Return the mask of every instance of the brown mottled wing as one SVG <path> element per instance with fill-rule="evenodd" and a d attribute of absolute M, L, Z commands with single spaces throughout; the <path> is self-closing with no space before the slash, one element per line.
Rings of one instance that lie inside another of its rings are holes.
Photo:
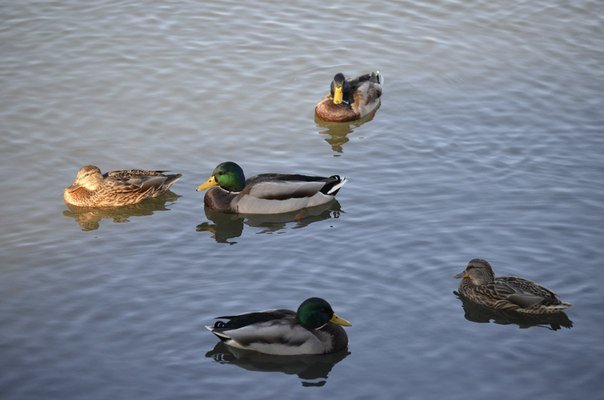
<path fill-rule="evenodd" d="M 502 290 L 493 283 L 484 285 L 476 286 L 469 283 L 465 286 L 465 280 L 463 280 L 460 289 L 462 296 L 470 300 L 487 307 L 503 310 L 513 310 L 518 308 L 518 306 L 508 301 L 506 294 L 502 293 Z"/>
<path fill-rule="evenodd" d="M 164 176 L 133 176 L 129 178 L 117 178 L 113 177 L 105 180 L 105 185 L 116 193 L 139 192 L 146 192 L 151 189 L 159 189 L 163 183 L 167 178 Z"/>
<path fill-rule="evenodd" d="M 119 178 L 124 179 L 128 179 L 134 176 L 158 176 L 163 175 L 168 171 L 162 170 L 154 170 L 156 171 L 148 170 L 133 169 L 131 170 L 121 170 L 108 172 L 103 175 L 104 178 L 111 177 Z"/>
<path fill-rule="evenodd" d="M 122 199 L 118 202 L 125 202 L 132 203 L 137 202 L 145 198 L 153 196 L 161 191 L 167 178 L 165 175 L 138 175 L 133 173 L 133 171 L 119 171 L 116 174 L 108 176 L 104 181 L 103 187 L 98 194 L 100 196 L 109 196 L 115 199 Z"/>
<path fill-rule="evenodd" d="M 494 288 L 501 296 L 505 296 L 509 301 L 523 308 L 527 308 L 538 305 L 558 305 L 562 303 L 553 292 L 533 282 L 521 278 L 513 277 L 500 277 L 495 279 Z"/>

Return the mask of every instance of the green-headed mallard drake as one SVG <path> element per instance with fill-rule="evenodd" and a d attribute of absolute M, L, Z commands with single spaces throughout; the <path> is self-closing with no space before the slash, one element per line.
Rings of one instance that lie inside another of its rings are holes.
<path fill-rule="evenodd" d="M 531 281 L 516 277 L 496 277 L 489 263 L 481 259 L 471 259 L 465 270 L 454 277 L 462 279 L 459 288 L 459 294 L 463 297 L 478 304 L 495 310 L 512 311 L 529 314 L 545 314 L 556 313 L 571 306 L 571 304 L 562 302 L 555 293 Z"/>
<path fill-rule="evenodd" d="M 322 120 L 334 122 L 343 122 L 356 120 L 362 118 L 377 109 L 380 103 L 380 99 L 382 92 L 383 79 L 379 72 L 374 72 L 352 79 L 346 79 L 342 73 L 337 73 L 331 82 L 330 93 L 316 105 L 315 110 L 317 116 Z"/>
<path fill-rule="evenodd" d="M 206 327 L 226 344 L 238 348 L 257 351 L 265 354 L 284 355 L 320 354 L 337 352 L 347 347 L 348 341 L 347 334 L 341 326 L 351 326 L 351 323 L 336 315 L 328 302 L 320 298 L 314 297 L 306 300 L 301 304 L 296 312 L 285 309 L 270 310 L 230 316 L 217 317 L 217 319 L 228 319 L 228 322 L 218 321 L 211 327 Z"/>
<path fill-rule="evenodd" d="M 102 174 L 99 168 L 93 165 L 81 167 L 73 184 L 64 190 L 64 199 L 66 203 L 80 207 L 111 207 L 135 204 L 147 198 L 155 197 L 169 189 L 182 175 L 178 174 L 165 175 L 164 171 L 130 170 L 113 171 Z"/>
<path fill-rule="evenodd" d="M 233 162 L 223 162 L 216 167 L 207 181 L 198 187 L 197 192 L 210 188 L 204 196 L 204 204 L 211 209 L 227 213 L 258 214 L 274 214 L 290 212 L 310 207 L 321 205 L 333 200 L 338 191 L 346 182 L 346 178 L 341 178 L 337 175 L 326 177 L 308 176 L 296 174 L 279 174 L 273 173 L 257 175 L 246 180 L 243 171 L 240 166 Z"/>

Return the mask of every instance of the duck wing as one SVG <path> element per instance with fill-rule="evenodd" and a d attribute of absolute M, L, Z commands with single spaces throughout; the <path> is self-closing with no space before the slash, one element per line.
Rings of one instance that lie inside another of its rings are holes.
<path fill-rule="evenodd" d="M 357 78 L 352 78 L 347 81 L 350 91 L 356 91 L 360 85 L 366 82 L 381 84 L 382 82 L 381 76 L 379 72 L 372 72 L 356 77 Z"/>
<path fill-rule="evenodd" d="M 122 170 L 109 172 L 103 175 L 106 187 L 116 193 L 125 193 L 132 192 L 145 193 L 149 191 L 159 191 L 168 189 L 172 185 L 183 175 L 177 174 L 168 175 L 164 174 L 167 171 L 158 170 L 154 171 L 144 170 Z"/>
<path fill-rule="evenodd" d="M 214 329 L 225 331 L 228 330 L 238 329 L 250 325 L 260 323 L 264 323 L 272 321 L 278 321 L 295 317 L 295 313 L 293 311 L 284 309 L 277 309 L 275 310 L 271 310 L 241 314 L 232 316 L 224 316 L 216 317 L 216 319 L 225 319 L 230 320 L 226 323 L 219 321 L 215 324 Z"/>
<path fill-rule="evenodd" d="M 123 179 L 128 179 L 132 177 L 141 176 L 162 176 L 168 171 L 164 170 L 150 170 L 132 169 L 130 170 L 122 170 L 106 172 L 103 176 L 104 178 L 111 177 Z"/>
<path fill-rule="evenodd" d="M 222 341 L 230 345 L 241 348 L 257 350 L 267 346 L 291 347 L 295 348 L 304 345 L 312 334 L 297 322 L 295 316 L 295 312 L 288 310 L 271 310 L 267 311 L 243 314 L 235 316 L 227 316 L 219 317 L 219 319 L 228 319 L 228 322 L 219 321 L 212 327 L 206 327 Z M 264 352 L 270 352 L 265 349 Z"/>
<path fill-rule="evenodd" d="M 109 177 L 104 180 L 104 190 L 115 194 L 128 193 L 143 193 L 160 189 L 167 178 L 164 176 L 133 176 L 129 177 Z"/>
<path fill-rule="evenodd" d="M 495 279 L 493 286 L 497 292 L 511 302 L 523 308 L 527 308 L 539 305 L 559 305 L 562 303 L 554 293 L 547 289 L 533 282 L 517 277 L 500 277 Z"/>
<path fill-rule="evenodd" d="M 285 200 L 295 198 L 311 197 L 320 192 L 326 195 L 335 195 L 339 189 L 345 184 L 346 178 L 343 179 L 336 175 L 329 177 L 308 176 L 296 174 L 261 174 L 248 180 L 242 193 L 261 199 L 270 200 Z"/>

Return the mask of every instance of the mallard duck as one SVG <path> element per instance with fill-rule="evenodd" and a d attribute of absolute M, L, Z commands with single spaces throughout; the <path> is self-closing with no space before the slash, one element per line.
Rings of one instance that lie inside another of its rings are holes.
<path fill-rule="evenodd" d="M 462 279 L 459 288 L 459 294 L 463 297 L 485 307 L 497 310 L 512 311 L 529 314 L 547 314 L 556 313 L 571 306 L 571 304 L 560 301 L 555 293 L 531 281 L 516 277 L 496 277 L 489 263 L 481 259 L 471 259 L 465 270 L 454 277 Z"/>
<path fill-rule="evenodd" d="M 261 174 L 246 180 L 243 171 L 240 166 L 233 162 L 223 162 L 216 167 L 207 181 L 198 187 L 196 191 L 202 191 L 209 188 L 204 197 L 204 204 L 211 209 L 227 213 L 258 214 L 274 214 L 290 212 L 309 207 L 321 205 L 333 200 L 340 188 L 345 184 L 347 180 L 336 175 L 329 177 L 308 176 L 296 174 Z"/>
<path fill-rule="evenodd" d="M 380 103 L 380 99 L 382 92 L 383 79 L 379 72 L 374 72 L 352 79 L 346 79 L 342 73 L 337 73 L 331 82 L 330 93 L 316 105 L 315 110 L 317 116 L 322 120 L 334 122 L 343 122 L 356 120 L 362 118 L 377 109 Z"/>
<path fill-rule="evenodd" d="M 129 170 L 112 171 L 102 174 L 99 168 L 93 165 L 88 165 L 80 168 L 74 182 L 64 190 L 64 199 L 66 203 L 80 207 L 111 207 L 128 205 L 137 203 L 147 198 L 155 197 L 169 189 L 182 175 L 178 174 L 165 175 L 165 171 Z"/>
<path fill-rule="evenodd" d="M 291 310 L 281 309 L 247 313 L 234 316 L 223 316 L 216 319 L 228 319 L 228 322 L 218 321 L 212 326 L 205 327 L 226 344 L 237 348 L 257 351 L 261 353 L 280 355 L 322 354 L 340 351 L 347 347 L 348 341 L 347 335 L 341 326 L 351 326 L 350 322 L 336 315 L 328 302 L 320 298 L 312 297 L 304 301 L 295 312 Z"/>

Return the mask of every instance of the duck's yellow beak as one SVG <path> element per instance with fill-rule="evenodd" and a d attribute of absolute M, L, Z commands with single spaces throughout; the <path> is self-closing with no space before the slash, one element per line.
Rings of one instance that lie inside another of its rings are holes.
<path fill-rule="evenodd" d="M 339 325 L 346 326 L 352 326 L 352 324 L 348 321 L 343 318 L 340 317 L 334 313 L 332 317 L 329 322 Z"/>
<path fill-rule="evenodd" d="M 80 186 L 78 183 L 77 185 L 75 181 L 74 183 L 71 184 L 73 185 L 68 186 L 66 189 L 70 191 L 73 191 L 79 188 Z"/>
<path fill-rule="evenodd" d="M 343 87 L 341 86 L 333 85 L 335 86 L 334 88 L 333 103 L 337 105 L 342 103 L 343 101 Z"/>
<path fill-rule="evenodd" d="M 218 184 L 215 178 L 215 176 L 211 176 L 210 178 L 196 189 L 196 191 L 202 191 Z"/>

